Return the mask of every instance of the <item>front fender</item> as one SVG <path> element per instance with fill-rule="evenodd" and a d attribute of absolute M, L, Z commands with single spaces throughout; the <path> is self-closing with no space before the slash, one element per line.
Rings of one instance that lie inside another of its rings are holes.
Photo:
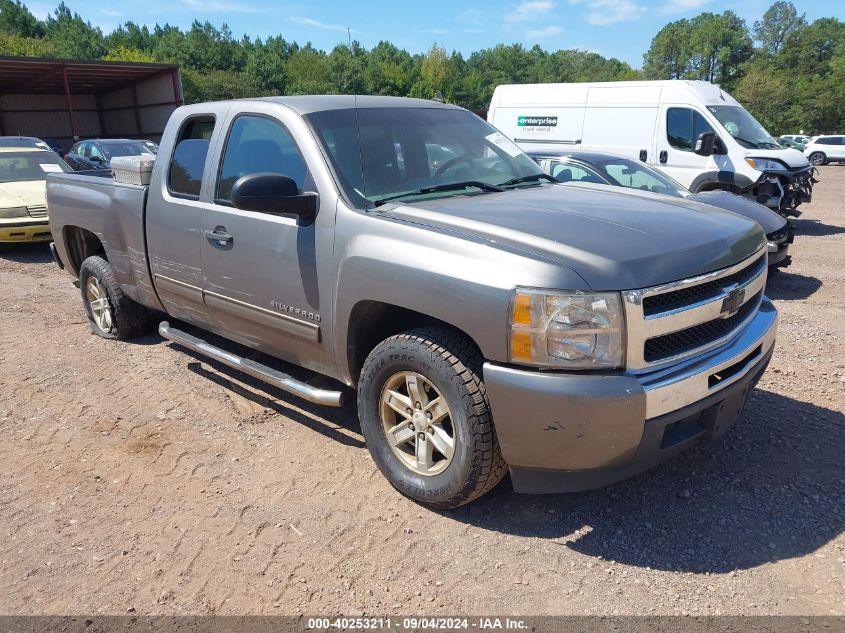
<path fill-rule="evenodd" d="M 349 380 L 352 374 L 346 354 L 350 320 L 357 303 L 364 300 L 375 301 L 411 310 L 447 323 L 468 335 L 477 344 L 486 360 L 508 362 L 508 327 L 512 289 L 516 286 L 571 289 L 585 289 L 583 280 L 572 270 L 547 261 L 538 261 L 525 255 L 414 224 L 391 219 L 360 216 L 357 220 L 365 230 L 354 232 L 339 255 L 335 310 L 336 336 L 336 356 L 341 373 Z"/>

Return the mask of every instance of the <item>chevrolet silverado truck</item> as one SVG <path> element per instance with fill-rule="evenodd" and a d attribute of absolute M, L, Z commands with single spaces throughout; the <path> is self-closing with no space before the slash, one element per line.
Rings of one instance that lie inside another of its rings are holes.
<path fill-rule="evenodd" d="M 644 470 L 699 441 L 720 435 L 735 422 L 773 353 L 778 313 L 764 294 L 767 270 L 767 240 L 757 223 L 714 207 L 680 208 L 671 200 L 630 196 L 623 189 L 582 190 L 557 183 L 496 129 L 467 110 L 438 102 L 384 97 L 307 96 L 240 100 L 182 106 L 170 117 L 147 186 L 73 173 L 49 176 L 47 193 L 56 262 L 76 277 L 94 335 L 125 340 L 143 334 L 154 315 L 166 315 L 157 328 L 163 338 L 315 403 L 339 407 L 355 391 L 362 433 L 376 465 L 398 491 L 431 508 L 450 508 L 470 501 L 492 489 L 508 471 L 518 492 L 564 492 L 604 486 Z M 293 377 L 268 356 L 305 368 L 322 382 Z M 236 343 L 217 343 L 206 332 Z"/>

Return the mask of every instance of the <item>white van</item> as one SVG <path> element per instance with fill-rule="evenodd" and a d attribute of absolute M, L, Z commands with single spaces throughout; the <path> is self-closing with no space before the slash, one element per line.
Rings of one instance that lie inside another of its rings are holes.
<path fill-rule="evenodd" d="M 526 151 L 571 149 L 622 155 L 643 161 L 660 169 L 694 192 L 723 189 L 746 195 L 784 214 L 798 215 L 794 208 L 812 198 L 813 167 L 801 152 L 780 146 L 736 100 L 716 85 L 701 81 L 672 80 L 659 81 L 502 85 L 495 88 L 487 120 Z"/>

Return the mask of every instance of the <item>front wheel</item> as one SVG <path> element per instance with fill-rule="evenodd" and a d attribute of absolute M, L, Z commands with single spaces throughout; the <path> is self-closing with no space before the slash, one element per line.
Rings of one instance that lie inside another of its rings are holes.
<path fill-rule="evenodd" d="M 827 164 L 827 158 L 825 154 L 821 152 L 812 152 L 809 157 L 809 161 L 815 166 L 821 166 Z"/>
<path fill-rule="evenodd" d="M 456 507 L 478 498 L 493 488 L 504 477 L 507 467 L 501 456 L 481 375 L 482 358 L 473 344 L 461 334 L 440 328 L 425 328 L 390 337 L 381 343 L 370 353 L 363 367 L 358 392 L 358 407 L 362 430 L 371 455 L 382 473 L 399 492 L 423 504 L 440 509 Z"/>

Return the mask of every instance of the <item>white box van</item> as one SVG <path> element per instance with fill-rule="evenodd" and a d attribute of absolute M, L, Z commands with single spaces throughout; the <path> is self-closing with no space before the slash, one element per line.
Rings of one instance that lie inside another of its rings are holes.
<path fill-rule="evenodd" d="M 762 203 L 785 214 L 797 215 L 796 206 L 811 199 L 814 168 L 800 151 L 780 146 L 736 100 L 716 85 L 701 81 L 672 80 L 660 81 L 501 85 L 494 90 L 487 120 L 526 151 L 561 149 L 585 150 L 622 155 L 641 160 L 660 169 L 694 192 L 723 189 L 750 196 Z"/>

